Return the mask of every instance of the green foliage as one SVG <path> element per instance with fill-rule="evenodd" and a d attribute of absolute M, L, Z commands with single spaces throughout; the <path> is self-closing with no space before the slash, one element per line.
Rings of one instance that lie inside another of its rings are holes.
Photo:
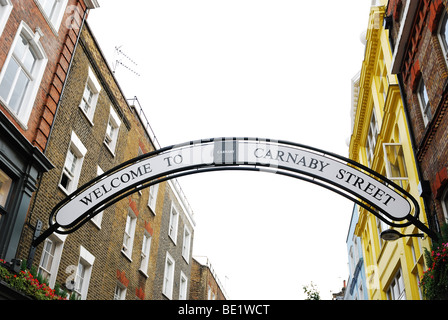
<path fill-rule="evenodd" d="M 63 300 L 67 298 L 67 293 L 60 289 L 60 285 L 57 285 L 57 290 L 49 287 L 47 281 L 43 279 L 41 275 L 37 275 L 36 269 L 26 270 L 26 264 L 22 263 L 20 273 L 15 273 L 9 270 L 5 265 L 5 261 L 0 259 L 0 279 L 16 290 L 34 298 L 38 300 Z"/>
<path fill-rule="evenodd" d="M 320 300 L 320 294 L 316 286 L 311 282 L 310 285 L 304 286 L 303 287 L 304 293 L 305 293 L 307 297 L 305 300 Z"/>
<path fill-rule="evenodd" d="M 430 252 L 426 247 L 424 254 L 427 268 L 422 277 L 419 284 L 422 290 L 424 297 L 429 300 L 444 300 L 448 298 L 448 226 L 446 223 L 441 226 L 441 235 L 439 241 L 433 243 Z"/>

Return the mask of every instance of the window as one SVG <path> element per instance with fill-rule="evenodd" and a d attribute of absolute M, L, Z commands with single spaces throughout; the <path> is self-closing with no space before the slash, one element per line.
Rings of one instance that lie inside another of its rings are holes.
<path fill-rule="evenodd" d="M 174 279 L 174 273 L 175 261 L 167 251 L 166 255 L 165 266 L 163 281 L 163 285 L 162 292 L 166 297 L 170 299 L 172 298 Z"/>
<path fill-rule="evenodd" d="M 106 133 L 104 141 L 110 152 L 114 155 L 116 145 L 118 138 L 119 126 L 120 128 L 121 121 L 113 108 L 114 107 L 110 107 L 110 113 L 109 118 L 106 129 Z"/>
<path fill-rule="evenodd" d="M 88 78 L 86 82 L 81 102 L 79 106 L 91 124 L 93 124 L 93 119 L 100 90 L 101 90 L 101 87 L 93 72 L 89 66 L 88 74 Z"/>
<path fill-rule="evenodd" d="M 179 215 L 173 203 L 172 202 L 171 207 L 170 218 L 168 234 L 169 236 L 173 241 L 176 245 L 177 239 L 178 223 Z"/>
<path fill-rule="evenodd" d="M 71 141 L 67 153 L 63 169 L 61 179 L 59 185 L 61 188 L 67 195 L 76 190 L 78 183 L 84 157 L 87 151 L 86 149 L 74 132 L 72 132 Z"/>
<path fill-rule="evenodd" d="M 40 37 L 43 35 L 38 28 L 35 34 L 23 21 L 19 26 L 18 31 L 14 40 L 10 51 L 0 74 L 0 97 L 2 102 L 12 115 L 24 129 L 27 129 L 27 124 L 44 71 L 47 61 L 45 53 L 39 41 Z"/>
<path fill-rule="evenodd" d="M 0 207 L 5 208 L 7 200 L 11 190 L 12 180 L 4 171 L 0 169 Z"/>
<path fill-rule="evenodd" d="M 100 230 L 101 227 L 102 219 L 104 211 L 102 211 L 98 213 L 93 217 L 92 217 L 90 221 L 96 225 Z M 98 165 L 97 167 L 97 176 L 99 176 L 103 174 L 104 172 Z"/>
<path fill-rule="evenodd" d="M 447 12 L 444 10 L 441 18 L 440 21 L 438 34 L 439 40 L 441 43 L 442 49 L 446 58 L 448 58 L 448 34 L 447 32 L 448 16 Z"/>
<path fill-rule="evenodd" d="M 407 173 L 403 151 L 401 143 L 383 143 L 387 177 L 392 181 L 404 188 L 407 186 L 407 179 L 408 181 Z"/>
<path fill-rule="evenodd" d="M 59 266 L 65 239 L 66 239 L 67 235 L 54 234 L 45 240 L 43 246 L 42 255 L 40 261 L 38 269 L 38 274 L 41 274 L 43 278 L 47 280 L 50 287 L 54 287 L 56 280 L 57 273 Z"/>
<path fill-rule="evenodd" d="M 127 289 L 124 285 L 118 282 L 115 288 L 114 293 L 114 300 L 125 300 Z"/>
<path fill-rule="evenodd" d="M 158 192 L 159 184 L 154 184 L 156 185 L 152 185 L 149 189 L 149 195 L 148 206 L 155 215 L 156 213 L 156 208 L 157 196 Z"/>
<path fill-rule="evenodd" d="M 441 201 L 443 211 L 445 219 L 447 219 L 448 219 L 448 185 L 443 192 L 442 194 Z"/>
<path fill-rule="evenodd" d="M 188 264 L 189 262 L 190 253 L 191 239 L 191 233 L 189 229 L 185 226 L 184 231 L 183 240 L 182 255 Z"/>
<path fill-rule="evenodd" d="M 423 119 L 425 126 L 427 126 L 427 125 L 431 119 L 431 108 L 427 91 L 425 84 L 422 77 L 418 89 L 418 97 L 421 110 Z"/>
<path fill-rule="evenodd" d="M 122 251 L 130 260 L 131 258 L 133 245 L 137 218 L 132 209 L 128 209 L 128 213 L 127 216 L 125 229 L 123 241 L 123 246 Z"/>
<path fill-rule="evenodd" d="M 375 112 L 376 111 L 372 110 L 372 115 L 370 120 L 369 129 L 366 142 L 366 150 L 368 166 L 371 167 L 373 163 L 373 160 L 375 148 L 379 130 L 378 131 L 378 126 L 376 118 Z"/>
<path fill-rule="evenodd" d="M 8 19 L 13 7 L 11 0 L 0 0 L 0 35 L 1 35 L 3 31 Z"/>
<path fill-rule="evenodd" d="M 381 219 L 377 217 L 375 217 L 377 226 L 378 235 L 380 247 L 381 249 L 383 245 L 386 240 L 385 240 L 381 237 L 381 233 L 386 230 L 389 229 L 389 225 Z M 385 217 L 382 218 L 386 219 Z"/>
<path fill-rule="evenodd" d="M 151 242 L 152 236 L 146 231 L 145 230 L 143 237 L 142 249 L 141 254 L 141 258 L 140 271 L 147 275 L 147 272 L 149 261 Z"/>
<path fill-rule="evenodd" d="M 180 279 L 179 292 L 179 300 L 187 300 L 187 299 L 188 279 L 185 274 L 181 271 Z"/>
<path fill-rule="evenodd" d="M 406 300 L 406 296 L 405 291 L 403 279 L 401 274 L 401 270 L 399 270 L 394 278 L 391 283 L 387 291 L 387 296 L 388 300 Z"/>
<path fill-rule="evenodd" d="M 53 29 L 53 32 L 57 33 L 63 17 L 68 0 L 34 0 L 39 8 L 52 29 Z"/>
<path fill-rule="evenodd" d="M 93 264 L 94 264 L 95 257 L 91 254 L 83 247 L 81 245 L 80 252 L 80 256 L 76 272 L 75 278 L 74 291 L 79 295 L 82 300 L 85 300 L 87 296 Z"/>

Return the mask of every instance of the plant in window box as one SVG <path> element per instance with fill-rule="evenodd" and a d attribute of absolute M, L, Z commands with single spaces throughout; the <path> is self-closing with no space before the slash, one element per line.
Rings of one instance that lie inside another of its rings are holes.
<path fill-rule="evenodd" d="M 424 273 L 420 281 L 420 288 L 421 288 L 425 299 L 432 300 L 448 300 L 448 225 L 445 223 L 442 227 L 442 239 L 438 242 L 434 242 L 431 249 L 431 252 L 425 248 L 425 254 L 427 269 Z"/>
<path fill-rule="evenodd" d="M 20 272 L 15 272 L 11 270 L 8 267 L 5 261 L 0 259 L 0 280 L 4 281 L 8 285 L 12 288 L 21 293 L 28 296 L 38 300 L 62 300 L 66 299 L 67 294 L 58 288 L 52 289 L 42 280 L 37 279 L 35 269 L 31 270 L 33 271 L 27 270 L 23 267 L 27 263 L 22 263 L 22 267 Z"/>

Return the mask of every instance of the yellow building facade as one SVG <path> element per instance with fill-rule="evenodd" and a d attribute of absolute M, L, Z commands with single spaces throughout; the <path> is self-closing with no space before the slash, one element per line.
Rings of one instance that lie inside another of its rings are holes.
<path fill-rule="evenodd" d="M 365 35 L 365 54 L 361 70 L 352 80 L 353 99 L 352 108 L 352 134 L 350 139 L 349 152 L 350 159 L 363 164 L 393 181 L 411 194 L 420 204 L 420 220 L 427 225 L 423 202 L 418 192 L 419 178 L 404 108 L 402 101 L 397 77 L 390 72 L 392 58 L 388 30 L 384 28 L 385 6 L 386 1 L 376 1 L 377 5 L 372 5 L 370 12 L 367 31 Z M 383 241 L 380 236 L 381 232 L 392 227 L 365 209 L 360 208 L 359 220 L 355 229 L 355 234 L 361 237 L 366 271 L 368 295 L 370 300 L 397 300 L 401 299 L 414 300 L 423 299 L 418 284 L 425 268 L 424 247 L 429 248 L 431 239 L 427 236 L 423 238 L 405 237 L 395 241 Z M 421 233 L 418 229 L 412 225 L 404 228 L 393 228 L 404 234 Z"/>

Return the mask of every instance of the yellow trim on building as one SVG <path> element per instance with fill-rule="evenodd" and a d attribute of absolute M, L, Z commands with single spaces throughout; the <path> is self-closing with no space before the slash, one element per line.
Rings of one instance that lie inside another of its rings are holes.
<path fill-rule="evenodd" d="M 390 73 L 392 57 L 389 41 L 388 30 L 384 29 L 383 22 L 385 11 L 385 5 L 371 7 L 367 32 L 365 54 L 360 73 L 357 94 L 353 101 L 357 101 L 352 112 L 353 120 L 353 132 L 350 140 L 349 153 L 350 158 L 369 167 L 400 185 L 420 202 L 420 219 L 427 225 L 423 202 L 418 191 L 419 179 L 404 108 L 400 93 L 397 77 Z M 355 229 L 355 234 L 361 237 L 365 264 L 369 299 L 375 300 L 396 299 L 418 300 L 422 298 L 417 281 L 424 271 L 424 248 L 430 248 L 430 240 L 426 235 L 424 239 L 407 237 L 394 241 L 385 241 L 380 238 L 381 231 L 390 227 L 365 209 L 361 208 L 358 222 Z M 406 234 L 421 232 L 412 225 L 397 231 Z"/>

